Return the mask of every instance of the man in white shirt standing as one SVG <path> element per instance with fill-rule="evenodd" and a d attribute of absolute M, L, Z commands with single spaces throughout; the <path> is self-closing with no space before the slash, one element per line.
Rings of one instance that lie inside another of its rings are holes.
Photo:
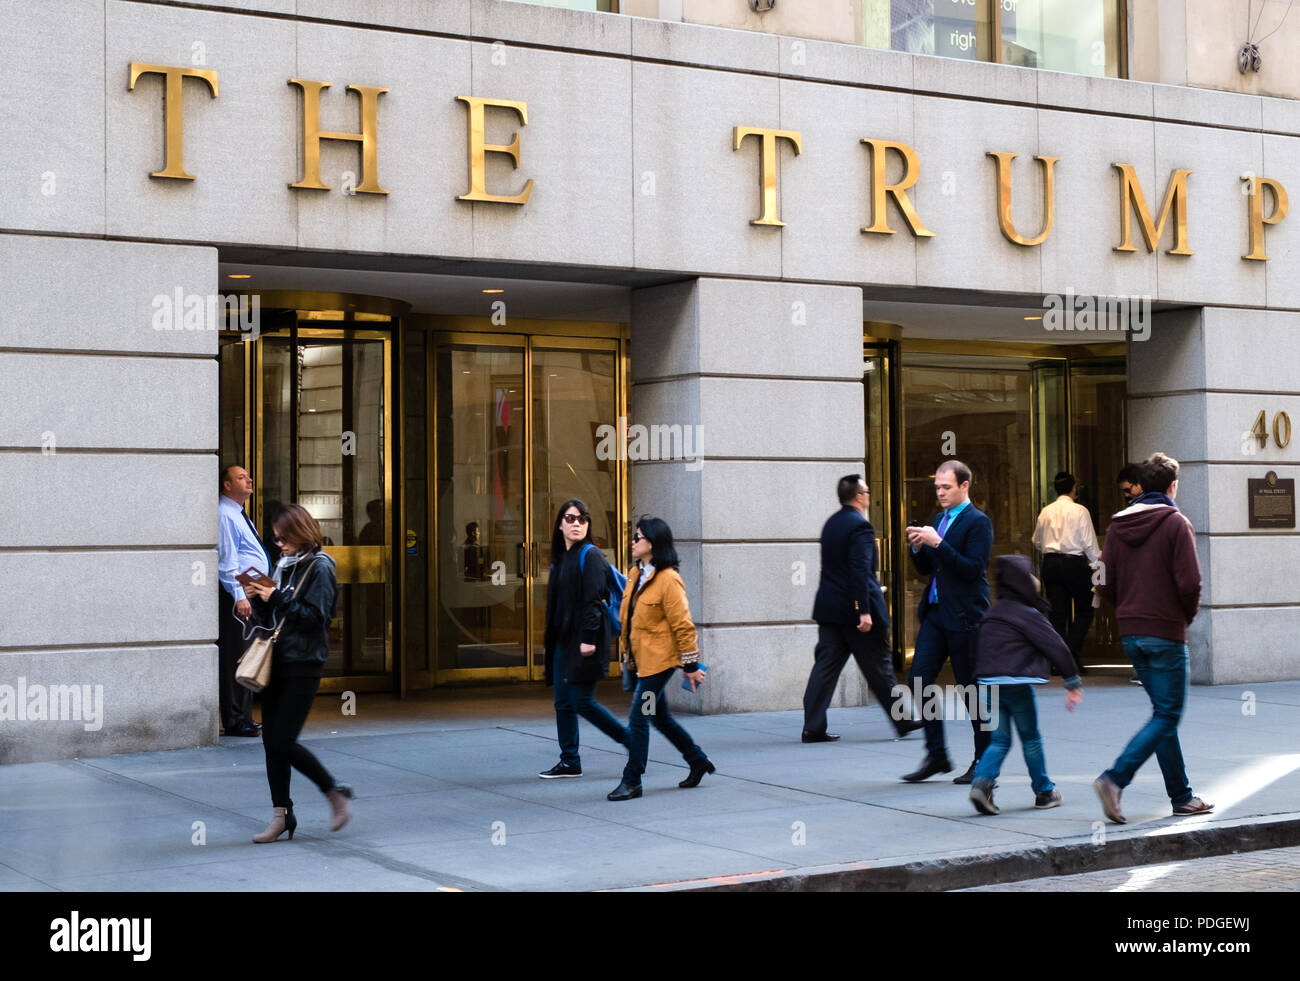
<path fill-rule="evenodd" d="M 236 575 L 251 567 L 266 575 L 270 568 L 269 558 L 257 533 L 244 508 L 253 491 L 253 483 L 247 471 L 238 465 L 229 465 L 221 471 L 220 485 L 218 554 L 219 600 L 219 702 L 222 727 L 226 736 L 260 736 L 260 727 L 252 720 L 251 707 L 252 693 L 234 680 L 235 666 L 245 647 L 241 623 L 251 615 L 251 606 Z"/>
<path fill-rule="evenodd" d="M 1094 614 L 1091 570 L 1100 556 L 1090 512 L 1076 502 L 1077 490 L 1075 478 L 1070 473 L 1060 472 L 1053 481 L 1058 498 L 1041 511 L 1033 537 L 1034 545 L 1044 554 L 1041 569 L 1046 597 L 1051 606 L 1051 623 L 1068 646 L 1080 673 L 1084 673 L 1081 661 L 1082 648 Z"/>

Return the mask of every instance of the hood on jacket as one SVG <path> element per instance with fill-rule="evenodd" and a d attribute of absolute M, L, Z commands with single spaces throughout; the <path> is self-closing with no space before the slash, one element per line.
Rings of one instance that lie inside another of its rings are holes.
<path fill-rule="evenodd" d="M 1114 534 L 1128 547 L 1140 547 L 1167 521 L 1180 513 L 1176 507 L 1163 504 L 1139 504 L 1132 505 L 1116 514 L 1107 529 L 1107 534 Z"/>
<path fill-rule="evenodd" d="M 1032 575 L 1032 569 L 1029 559 L 1025 556 L 1017 554 L 997 556 L 996 562 L 995 577 L 998 601 L 1012 600 L 1042 610 L 1050 608 L 1039 592 L 1036 578 Z"/>

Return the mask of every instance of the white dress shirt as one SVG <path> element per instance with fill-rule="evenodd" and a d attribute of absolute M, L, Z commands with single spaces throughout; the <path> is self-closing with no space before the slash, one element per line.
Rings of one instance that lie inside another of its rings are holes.
<path fill-rule="evenodd" d="M 1054 502 L 1046 506 L 1040 514 L 1033 537 L 1034 544 L 1045 554 L 1055 553 L 1086 556 L 1090 565 L 1095 564 L 1100 555 L 1090 513 L 1087 508 L 1077 503 L 1067 494 L 1063 494 Z"/>
<path fill-rule="evenodd" d="M 218 574 L 221 585 L 237 604 L 246 598 L 243 588 L 235 576 L 251 566 L 264 574 L 269 573 L 269 559 L 241 505 L 222 494 L 219 505 Z"/>

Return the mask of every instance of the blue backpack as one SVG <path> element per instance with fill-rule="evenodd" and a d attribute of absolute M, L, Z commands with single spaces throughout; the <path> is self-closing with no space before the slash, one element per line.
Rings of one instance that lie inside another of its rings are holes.
<path fill-rule="evenodd" d="M 606 599 L 605 606 L 614 634 L 621 634 L 620 614 L 622 601 L 627 581 L 625 576 L 611 564 L 607 564 L 607 578 L 608 594 Z M 581 575 L 584 569 L 586 553 L 590 549 L 595 548 L 594 544 L 589 543 L 583 546 L 579 561 Z"/>

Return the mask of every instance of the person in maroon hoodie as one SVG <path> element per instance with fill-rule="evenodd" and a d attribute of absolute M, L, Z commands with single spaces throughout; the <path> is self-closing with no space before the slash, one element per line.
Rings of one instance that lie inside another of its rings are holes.
<path fill-rule="evenodd" d="M 1149 720 L 1129 742 L 1112 766 L 1093 782 L 1106 817 L 1116 823 L 1127 823 L 1120 807 L 1120 794 L 1153 752 L 1159 763 L 1175 816 L 1204 814 L 1214 807 L 1195 796 L 1189 784 L 1177 732 L 1185 704 L 1189 679 L 1186 629 L 1198 611 L 1201 583 L 1193 526 L 1175 505 L 1179 463 L 1162 453 L 1155 453 L 1140 466 L 1140 478 L 1144 493 L 1111 520 L 1101 558 L 1102 580 L 1097 586 L 1098 593 L 1114 605 L 1121 640 L 1154 709 Z"/>

